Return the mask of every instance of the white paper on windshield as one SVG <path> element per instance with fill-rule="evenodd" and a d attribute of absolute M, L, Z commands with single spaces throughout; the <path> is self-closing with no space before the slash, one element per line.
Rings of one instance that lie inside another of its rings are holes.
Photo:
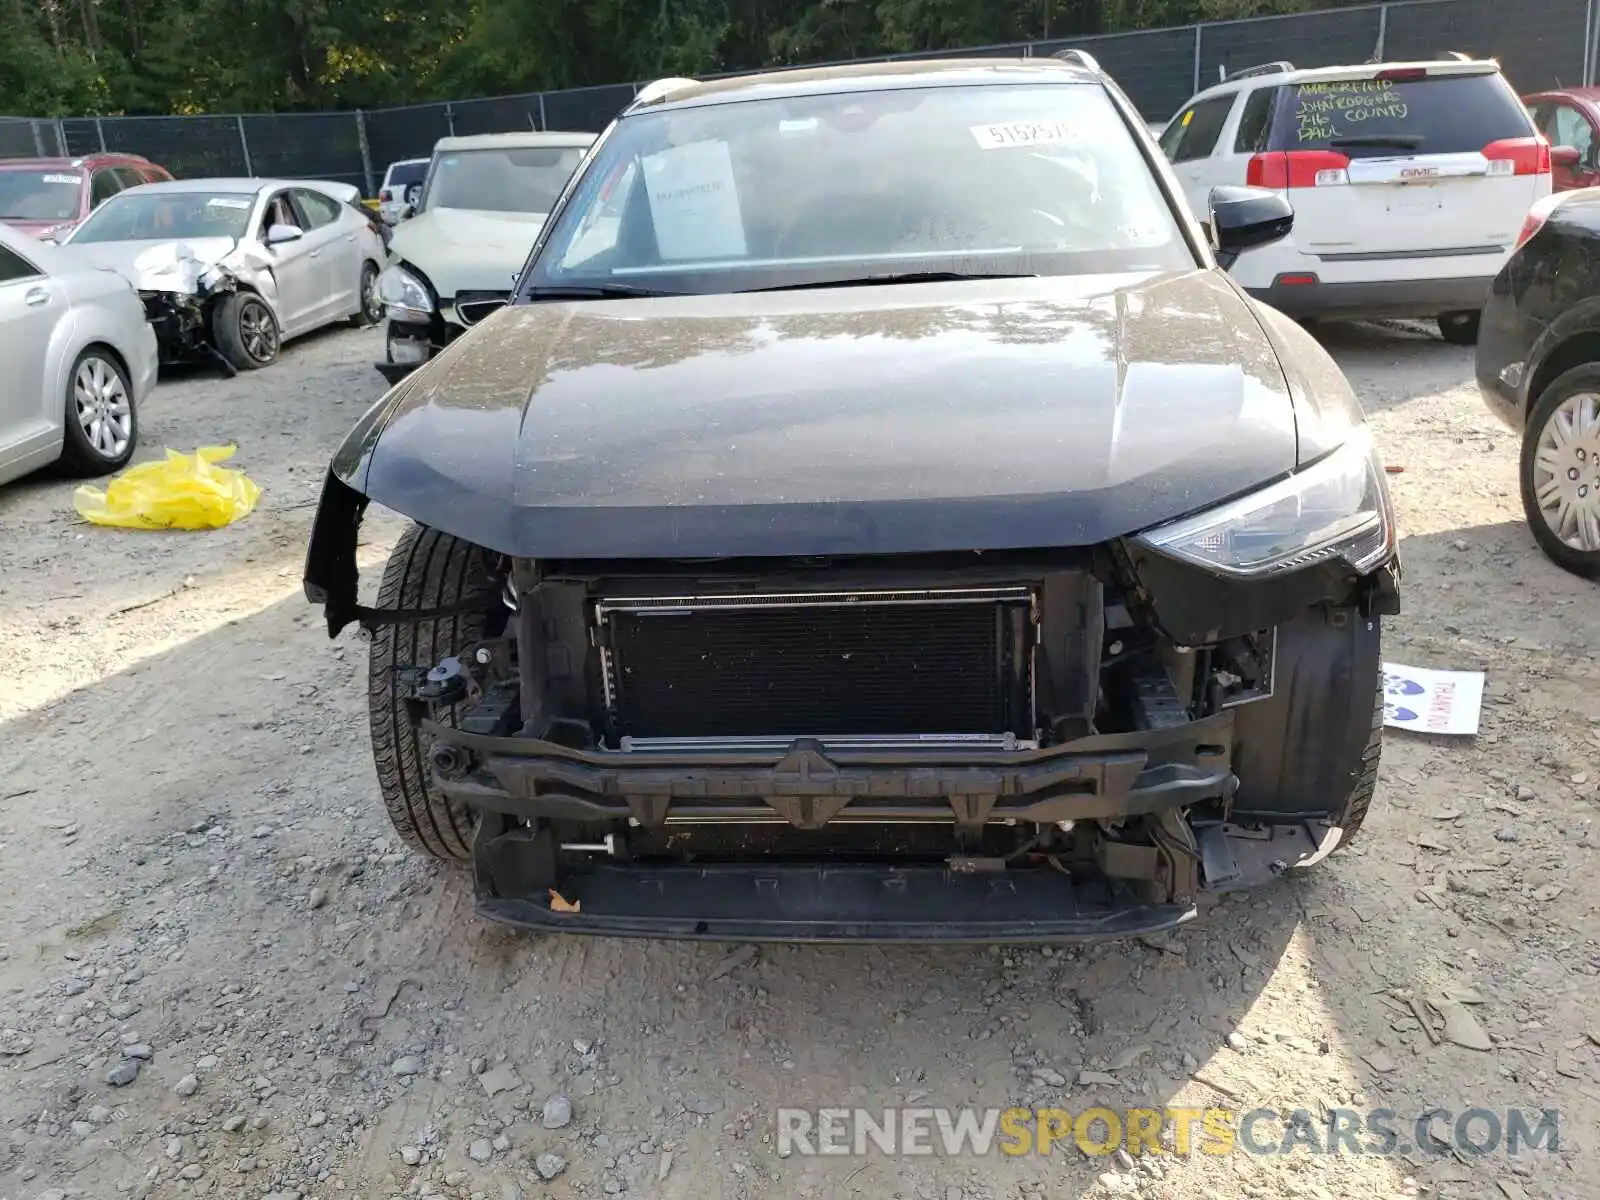
<path fill-rule="evenodd" d="M 1081 135 L 1070 123 L 1059 121 L 1013 121 L 969 127 L 979 146 L 986 150 L 1054 144 L 1075 140 Z"/>
<path fill-rule="evenodd" d="M 1385 709 L 1384 724 L 1388 727 L 1425 733 L 1449 735 L 1474 735 L 1478 732 L 1485 681 L 1484 672 L 1435 670 L 1386 662 L 1382 664 Z"/>
<path fill-rule="evenodd" d="M 744 227 L 727 142 L 708 140 L 677 146 L 641 159 L 660 257 L 669 261 L 696 260 L 746 255 L 747 251 Z"/>
<path fill-rule="evenodd" d="M 44 182 L 50 184 L 57 184 L 78 185 L 83 181 L 81 176 L 61 174 L 46 174 L 42 177 Z"/>
<path fill-rule="evenodd" d="M 247 199 L 243 199 L 223 197 L 214 197 L 207 200 L 208 207 L 216 207 L 234 209 L 248 209 L 252 202 Z"/>

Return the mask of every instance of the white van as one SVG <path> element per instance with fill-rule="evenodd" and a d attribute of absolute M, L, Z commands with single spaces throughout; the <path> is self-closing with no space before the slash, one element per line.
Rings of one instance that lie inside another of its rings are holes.
<path fill-rule="evenodd" d="M 1208 212 L 1207 196 L 1215 185 L 1253 185 L 1285 193 L 1296 211 L 1292 237 L 1242 254 L 1230 272 L 1251 294 L 1293 316 L 1434 317 L 1447 341 L 1475 342 L 1479 312 L 1491 281 L 1509 255 L 1530 206 L 1552 191 L 1552 151 L 1494 61 L 1446 60 L 1296 70 L 1286 61 L 1249 68 L 1198 94 L 1168 123 L 1159 140 L 1196 214 Z"/>

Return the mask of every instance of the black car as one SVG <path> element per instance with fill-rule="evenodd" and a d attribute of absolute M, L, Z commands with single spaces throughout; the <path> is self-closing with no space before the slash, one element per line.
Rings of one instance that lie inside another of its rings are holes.
<path fill-rule="evenodd" d="M 1373 797 L 1381 730 L 1380 619 L 1398 610 L 1395 526 L 1383 472 L 1353 392 L 1329 356 L 1292 321 L 1248 299 L 1223 271 L 1133 106 L 1083 55 L 1078 60 L 946 61 L 830 68 L 652 89 L 605 133 L 543 229 L 511 303 L 386 394 L 335 455 L 308 549 L 305 586 L 334 634 L 353 621 L 372 628 L 370 705 L 379 784 L 397 830 L 420 852 L 472 865 L 480 912 L 541 929 L 677 937 L 846 940 L 1050 940 L 1166 928 L 1193 917 L 1200 893 L 1259 884 L 1317 860 L 1358 832 Z M 1272 193 L 1219 188 L 1208 221 L 1224 256 L 1285 234 L 1291 211 Z M 356 528 L 370 500 L 410 516 L 371 608 L 357 599 Z"/>
<path fill-rule="evenodd" d="M 1538 544 L 1553 561 L 1578 575 L 1600 579 L 1600 187 L 1558 193 L 1538 203 L 1531 211 L 1515 250 L 1494 281 L 1482 316 L 1476 363 L 1478 385 L 1490 408 L 1522 436 L 1520 487 L 1526 516 Z"/>

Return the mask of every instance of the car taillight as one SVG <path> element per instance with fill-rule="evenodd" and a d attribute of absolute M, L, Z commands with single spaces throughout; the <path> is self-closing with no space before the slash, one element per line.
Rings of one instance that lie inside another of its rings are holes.
<path fill-rule="evenodd" d="M 1348 170 L 1350 159 L 1345 155 L 1329 151 L 1298 151 L 1256 154 L 1247 164 L 1247 185 L 1269 189 L 1302 188 L 1345 185 L 1349 183 Z"/>
<path fill-rule="evenodd" d="M 1487 145 L 1481 152 L 1489 163 L 1488 174 L 1492 176 L 1519 176 L 1551 174 L 1552 166 L 1549 142 L 1542 136 L 1536 136 L 1498 140 Z"/>
<path fill-rule="evenodd" d="M 1514 243 L 1514 249 L 1519 249 L 1531 239 L 1542 226 L 1546 218 L 1541 215 L 1530 212 L 1525 221 Z"/>

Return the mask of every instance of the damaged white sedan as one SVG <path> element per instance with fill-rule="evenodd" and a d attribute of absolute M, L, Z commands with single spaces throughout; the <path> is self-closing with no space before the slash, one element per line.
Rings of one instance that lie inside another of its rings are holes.
<path fill-rule="evenodd" d="M 128 189 L 105 202 L 62 243 L 66 249 L 125 276 L 139 291 L 159 343 L 163 362 L 211 361 L 230 373 L 268 366 L 278 357 L 282 342 L 339 320 L 371 325 L 383 316 L 375 285 L 386 251 L 372 215 L 360 207 L 357 188 L 330 182 L 250 179 L 206 179 L 156 183 Z"/>

